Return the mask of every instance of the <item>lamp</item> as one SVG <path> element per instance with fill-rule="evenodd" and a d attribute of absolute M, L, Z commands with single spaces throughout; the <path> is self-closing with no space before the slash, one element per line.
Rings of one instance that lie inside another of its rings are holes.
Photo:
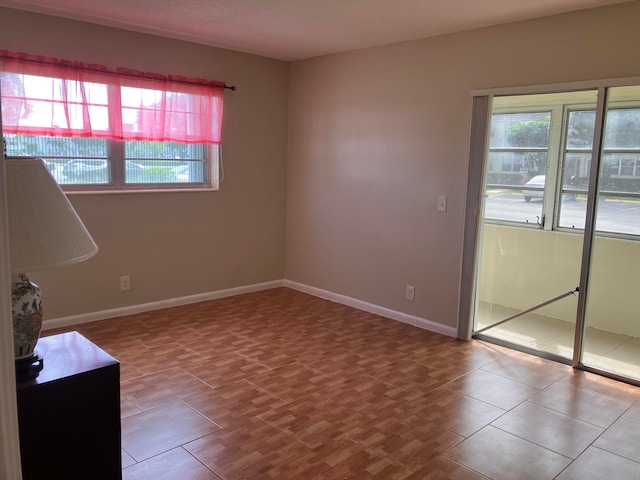
<path fill-rule="evenodd" d="M 12 310 L 14 337 L 14 351 L 16 366 L 16 377 L 21 380 L 36 377 L 43 368 L 43 360 L 35 351 L 42 325 L 42 304 L 39 287 L 29 281 L 25 272 L 37 271 L 84 261 L 97 253 L 98 248 L 65 195 L 41 159 L 33 158 L 5 158 L 9 240 L 9 262 L 12 275 Z"/>

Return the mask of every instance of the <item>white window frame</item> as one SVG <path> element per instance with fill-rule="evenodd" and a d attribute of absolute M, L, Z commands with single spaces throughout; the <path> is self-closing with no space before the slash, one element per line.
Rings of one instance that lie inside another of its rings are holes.
<path fill-rule="evenodd" d="M 219 191 L 220 177 L 220 146 L 204 144 L 203 173 L 203 182 L 197 182 L 127 183 L 125 177 L 125 161 L 152 161 L 156 163 L 173 162 L 177 160 L 160 158 L 136 159 L 129 160 L 125 158 L 125 141 L 109 140 L 103 140 L 107 145 L 107 157 L 73 157 L 69 156 L 49 157 L 41 155 L 44 160 L 51 159 L 61 168 L 63 162 L 78 159 L 85 159 L 108 160 L 110 183 L 59 183 L 60 187 L 67 193 L 94 193 L 161 192 L 208 191 Z M 32 155 L 10 153 L 14 157 L 32 157 Z M 57 172 L 53 171 L 54 176 L 58 181 Z M 197 160 L 185 159 L 184 161 L 199 161 Z"/>
<path fill-rule="evenodd" d="M 530 222 L 501 219 L 484 219 L 489 223 L 511 225 L 526 228 L 543 228 L 547 230 L 552 230 L 552 223 L 544 220 L 554 218 L 553 208 L 555 202 L 549 202 L 547 193 L 550 185 L 556 185 L 558 172 L 559 152 L 561 139 L 560 132 L 553 126 L 562 122 L 562 105 L 552 104 L 539 104 L 531 105 L 523 104 L 509 107 L 492 108 L 489 114 L 489 130 L 491 125 L 491 119 L 493 114 L 549 113 L 550 118 L 549 141 L 547 148 L 523 148 L 522 151 L 538 151 L 547 153 L 546 181 L 543 196 L 542 217 L 539 224 Z M 487 147 L 489 152 L 514 151 L 518 149 L 491 148 L 489 141 Z M 526 191 L 523 186 L 511 186 L 507 187 L 514 190 Z"/>
<path fill-rule="evenodd" d="M 202 181 L 192 182 L 127 183 L 125 178 L 126 162 L 149 161 L 158 164 L 165 162 L 175 162 L 176 159 L 157 158 L 139 159 L 125 159 L 125 144 L 129 140 L 114 140 L 100 139 L 107 143 L 107 157 L 65 156 L 58 157 L 38 155 L 44 159 L 63 160 L 93 160 L 108 160 L 110 183 L 59 183 L 60 187 L 67 193 L 101 193 L 152 192 L 217 191 L 222 178 L 221 151 L 221 146 L 212 144 L 200 144 L 203 148 L 203 161 Z M 120 97 L 121 93 L 115 85 L 107 84 L 107 96 L 109 102 Z M 33 158 L 32 154 L 24 154 L 8 151 L 9 155 L 15 157 L 26 157 Z M 183 161 L 200 161 L 200 159 L 183 159 Z M 110 123 L 115 120 L 108 118 Z M 69 138 L 67 137 L 52 137 L 56 138 Z"/>
<path fill-rule="evenodd" d="M 566 144 L 568 117 L 570 111 L 587 110 L 596 110 L 596 105 L 568 101 L 556 104 L 537 103 L 529 105 L 523 104 L 497 108 L 492 108 L 489 113 L 489 119 L 494 114 L 512 114 L 551 111 L 551 118 L 549 144 L 548 148 L 546 182 L 543 195 L 543 204 L 542 211 L 543 219 L 540 225 L 530 222 L 502 219 L 485 218 L 485 222 L 490 223 L 508 225 L 523 228 L 541 228 L 548 231 L 576 232 L 582 232 L 583 228 L 571 228 L 564 226 L 560 226 L 560 211 L 565 187 L 561 185 L 565 158 L 566 153 L 577 152 L 578 149 L 567 149 Z M 639 240 L 640 236 L 634 233 L 614 232 L 595 230 L 596 235 L 601 236 Z M 607 107 L 610 110 L 620 108 L 640 108 L 640 101 L 610 101 Z M 619 153 L 635 153 L 640 154 L 640 149 L 632 149 L 624 150 L 603 148 L 603 155 Z M 635 159 L 634 175 L 616 175 L 620 178 L 638 178 L 640 174 L 640 159 Z M 600 193 L 612 197 L 629 197 L 628 193 L 601 191 Z M 492 148 L 488 145 L 488 152 L 502 150 L 499 148 Z M 579 151 L 591 156 L 591 149 Z M 512 190 L 519 190 L 518 186 L 512 186 Z"/>

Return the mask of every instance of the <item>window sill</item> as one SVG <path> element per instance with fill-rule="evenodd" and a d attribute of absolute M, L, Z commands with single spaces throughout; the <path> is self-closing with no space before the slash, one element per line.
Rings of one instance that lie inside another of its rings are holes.
<path fill-rule="evenodd" d="M 117 190 L 111 189 L 83 190 L 62 189 L 66 195 L 101 195 L 124 194 L 159 193 L 182 193 L 205 192 L 218 192 L 220 188 L 208 187 L 206 188 L 182 188 L 178 189 L 172 188 L 151 188 L 121 189 Z"/>

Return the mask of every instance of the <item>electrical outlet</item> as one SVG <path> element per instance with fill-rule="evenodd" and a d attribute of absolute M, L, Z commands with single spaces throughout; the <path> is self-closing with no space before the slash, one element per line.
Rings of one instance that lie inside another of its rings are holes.
<path fill-rule="evenodd" d="M 447 196 L 445 195 L 438 195 L 437 198 L 437 211 L 442 212 L 446 212 L 447 210 Z"/>
<path fill-rule="evenodd" d="M 409 285 L 406 286 L 405 299 L 408 301 L 414 302 L 415 293 L 415 289 L 413 286 Z"/>
<path fill-rule="evenodd" d="M 130 289 L 130 276 L 126 275 L 128 276 L 121 276 L 120 279 L 120 287 L 121 291 L 129 291 Z"/>

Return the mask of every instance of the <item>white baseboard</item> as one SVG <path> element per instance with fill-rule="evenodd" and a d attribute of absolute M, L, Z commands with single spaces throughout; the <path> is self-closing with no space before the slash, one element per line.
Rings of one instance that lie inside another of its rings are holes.
<path fill-rule="evenodd" d="M 190 304 L 227 297 L 247 293 L 270 289 L 284 286 L 284 280 L 273 281 L 216 291 L 176 298 L 112 309 L 71 316 L 56 318 L 43 321 L 43 330 L 64 327 L 134 314 Z"/>
<path fill-rule="evenodd" d="M 43 321 L 43 330 L 64 327 L 118 317 L 196 303 L 211 300 L 280 287 L 286 287 L 361 310 L 388 318 L 451 337 L 457 337 L 457 330 L 453 327 L 446 326 L 423 318 L 407 314 L 332 292 L 285 279 L 216 291 L 176 298 L 89 313 L 51 319 Z"/>
<path fill-rule="evenodd" d="M 379 315 L 383 317 L 409 324 L 420 328 L 451 337 L 457 337 L 458 333 L 456 328 L 448 326 L 419 317 L 407 314 L 366 302 L 350 297 L 285 279 L 284 286 L 290 288 L 315 296 L 371 313 Z"/>

